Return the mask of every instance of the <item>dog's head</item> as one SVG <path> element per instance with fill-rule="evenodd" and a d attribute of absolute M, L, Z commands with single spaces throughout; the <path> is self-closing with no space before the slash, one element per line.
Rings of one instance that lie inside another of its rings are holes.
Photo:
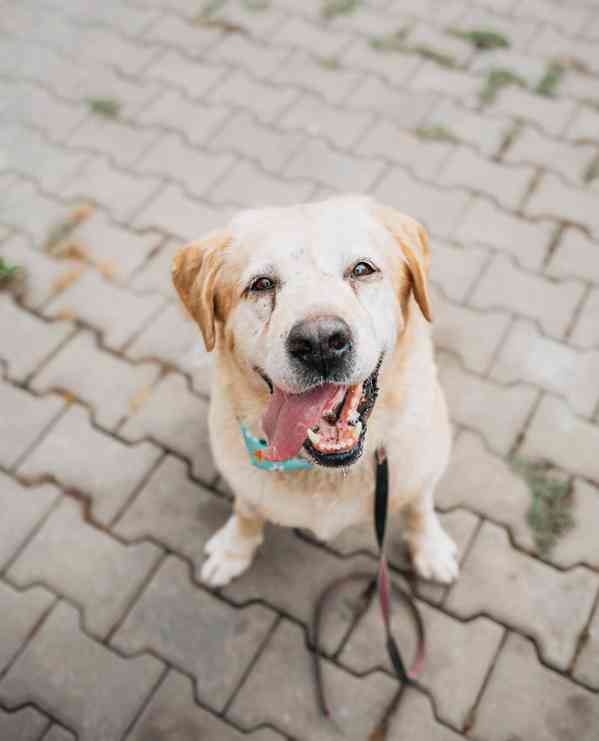
<path fill-rule="evenodd" d="M 243 372 L 239 377 L 265 396 L 262 421 L 271 460 L 285 460 L 302 451 L 320 465 L 345 467 L 360 458 L 366 433 L 366 422 L 376 400 L 378 372 L 385 357 L 394 350 L 406 322 L 412 294 L 424 317 L 431 319 L 426 279 L 429 252 L 425 230 L 410 217 L 361 197 L 346 197 L 308 205 L 242 212 L 227 229 L 180 249 L 173 262 L 173 280 L 180 297 L 202 332 L 206 347 L 228 355 Z"/>

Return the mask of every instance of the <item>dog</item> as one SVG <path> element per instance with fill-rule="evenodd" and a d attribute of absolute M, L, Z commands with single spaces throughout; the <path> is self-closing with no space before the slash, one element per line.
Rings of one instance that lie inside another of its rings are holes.
<path fill-rule="evenodd" d="M 330 540 L 347 527 L 372 519 L 375 451 L 382 446 L 386 452 L 390 470 L 389 510 L 401 512 L 403 532 L 416 571 L 424 578 L 447 583 L 457 578 L 456 546 L 442 528 L 434 510 L 433 492 L 447 465 L 452 439 L 445 400 L 437 376 L 430 330 L 431 312 L 427 281 L 430 251 L 426 231 L 415 219 L 363 196 L 346 195 L 317 203 L 243 211 L 228 226 L 178 250 L 172 265 L 173 283 L 188 313 L 199 325 L 207 351 L 216 351 L 209 419 L 211 446 L 217 466 L 234 493 L 233 512 L 226 524 L 207 543 L 201 579 L 210 586 L 223 586 L 246 570 L 263 540 L 264 522 L 310 530 L 321 540 Z"/>

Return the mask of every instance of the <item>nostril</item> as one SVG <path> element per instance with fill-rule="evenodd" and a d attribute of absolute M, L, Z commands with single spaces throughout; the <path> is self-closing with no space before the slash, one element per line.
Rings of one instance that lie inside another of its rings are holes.
<path fill-rule="evenodd" d="M 350 341 L 348 336 L 345 332 L 337 331 L 330 336 L 328 340 L 328 345 L 330 349 L 337 352 L 341 352 L 349 349 Z"/>
<path fill-rule="evenodd" d="M 294 356 L 299 357 L 304 357 L 310 355 L 313 351 L 313 346 L 310 340 L 300 337 L 295 337 L 290 341 L 289 346 L 290 351 Z"/>

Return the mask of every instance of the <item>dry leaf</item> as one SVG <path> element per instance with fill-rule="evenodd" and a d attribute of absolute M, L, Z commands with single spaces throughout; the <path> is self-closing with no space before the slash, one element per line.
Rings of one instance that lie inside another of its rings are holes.
<path fill-rule="evenodd" d="M 149 384 L 140 389 L 131 396 L 128 401 L 128 406 L 130 414 L 135 414 L 145 402 L 149 396 L 151 392 L 152 388 Z"/>
<path fill-rule="evenodd" d="M 71 404 L 75 403 L 76 401 L 76 396 L 70 392 L 65 390 L 61 390 L 60 394 L 66 403 Z"/>
<path fill-rule="evenodd" d="M 59 259 L 72 259 L 87 263 L 94 262 L 87 248 L 81 243 L 75 240 L 70 240 L 59 243 L 53 251 L 53 256 Z"/>
<path fill-rule="evenodd" d="M 84 268 L 78 267 L 67 271 L 58 276 L 52 281 L 51 288 L 51 294 L 54 296 L 58 295 L 64 291 L 78 279 L 83 271 Z"/>
<path fill-rule="evenodd" d="M 82 223 L 91 217 L 95 213 L 96 207 L 92 204 L 87 203 L 81 205 L 74 208 L 69 215 L 69 218 L 74 221 L 78 224 Z"/>

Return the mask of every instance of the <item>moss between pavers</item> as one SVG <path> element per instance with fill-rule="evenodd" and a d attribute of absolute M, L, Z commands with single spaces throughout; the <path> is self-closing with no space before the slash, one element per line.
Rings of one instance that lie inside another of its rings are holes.
<path fill-rule="evenodd" d="M 510 41 L 504 34 L 488 29 L 477 29 L 465 30 L 453 27 L 448 29 L 447 33 L 455 37 L 465 41 L 473 45 L 477 50 L 482 51 L 500 48 L 510 48 Z"/>

